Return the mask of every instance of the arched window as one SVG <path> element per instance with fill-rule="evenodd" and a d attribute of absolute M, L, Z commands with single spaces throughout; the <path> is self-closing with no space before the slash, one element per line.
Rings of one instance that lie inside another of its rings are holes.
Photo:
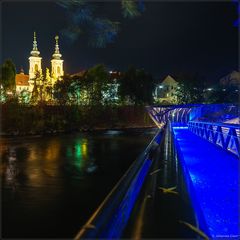
<path fill-rule="evenodd" d="M 37 70 L 38 72 L 38 65 L 36 63 L 34 68 L 36 73 Z"/>
<path fill-rule="evenodd" d="M 60 67 L 58 65 L 57 69 L 57 73 L 60 74 Z"/>

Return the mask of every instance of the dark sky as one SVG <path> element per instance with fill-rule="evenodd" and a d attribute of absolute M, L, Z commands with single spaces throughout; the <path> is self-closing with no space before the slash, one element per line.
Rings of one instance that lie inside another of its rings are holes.
<path fill-rule="evenodd" d="M 234 70 L 238 70 L 238 28 L 233 26 L 233 22 L 238 18 L 237 7 L 231 2 L 185 2 L 147 1 L 146 10 L 141 17 L 130 20 L 122 17 L 120 4 L 107 2 L 100 4 L 96 13 L 116 21 L 121 22 L 119 34 L 115 42 L 102 49 L 98 49 L 90 47 L 85 37 L 81 37 L 71 45 L 64 37 L 60 35 L 60 50 L 63 56 L 65 73 L 74 73 L 98 63 L 104 63 L 111 69 L 125 70 L 130 65 L 134 65 L 151 73 L 157 78 L 163 78 L 168 74 L 173 75 L 181 73 L 197 73 L 207 78 L 208 82 L 215 82 L 221 77 Z M 21 66 L 28 72 L 28 59 L 32 46 L 33 30 L 37 31 L 38 46 L 41 53 L 44 67 L 50 67 L 50 62 L 54 49 L 54 36 L 67 26 L 68 22 L 65 10 L 53 2 L 37 2 L 33 1 L 23 2 L 5 1 L 2 5 L 2 49 L 3 53 L 2 60 L 10 58 L 15 62 L 18 72 Z"/>

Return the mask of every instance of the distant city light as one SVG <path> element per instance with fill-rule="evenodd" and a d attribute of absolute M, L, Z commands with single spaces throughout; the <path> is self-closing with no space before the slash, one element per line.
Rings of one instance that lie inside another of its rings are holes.
<path fill-rule="evenodd" d="M 214 89 L 212 88 L 208 88 L 207 91 L 212 91 Z"/>

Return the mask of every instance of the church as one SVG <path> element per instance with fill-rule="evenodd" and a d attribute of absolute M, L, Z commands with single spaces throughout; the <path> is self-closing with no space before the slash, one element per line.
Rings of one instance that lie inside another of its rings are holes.
<path fill-rule="evenodd" d="M 21 69 L 20 73 L 16 75 L 15 79 L 16 83 L 16 93 L 19 94 L 24 91 L 30 92 L 31 93 L 33 89 L 34 85 L 34 80 L 36 77 L 36 73 L 39 72 L 41 76 L 43 74 L 42 65 L 42 57 L 40 57 L 40 51 L 38 50 L 37 43 L 36 32 L 34 32 L 33 44 L 33 48 L 31 52 L 30 51 L 29 64 L 29 69 L 28 74 L 23 73 L 25 72 Z M 61 78 L 64 74 L 63 65 L 63 61 L 65 61 L 61 59 L 62 56 L 59 49 L 59 42 L 58 44 L 59 37 L 55 35 L 55 50 L 52 56 L 51 63 L 51 73 L 50 73 L 48 68 L 47 68 L 45 73 L 46 79 L 48 82 L 48 84 L 53 86 L 57 80 Z"/>

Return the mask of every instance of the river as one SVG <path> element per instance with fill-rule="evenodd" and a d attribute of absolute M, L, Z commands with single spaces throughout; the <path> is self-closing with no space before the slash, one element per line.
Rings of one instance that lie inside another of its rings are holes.
<path fill-rule="evenodd" d="M 86 221 L 131 164 L 144 149 L 151 139 L 156 131 L 156 129 L 116 131 L 106 131 L 90 133 L 79 133 L 54 136 L 36 137 L 24 137 L 12 139 L 1 139 L 1 147 L 0 151 L 1 163 L 1 174 L 2 182 L 1 187 L 2 197 L 2 236 L 5 238 L 73 238 L 79 229 Z"/>

